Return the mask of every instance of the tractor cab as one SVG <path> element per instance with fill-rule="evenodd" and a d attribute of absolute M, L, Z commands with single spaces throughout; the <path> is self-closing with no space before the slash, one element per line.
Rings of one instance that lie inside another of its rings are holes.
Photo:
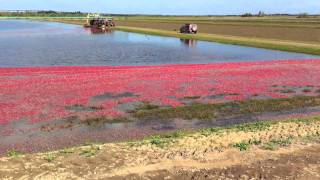
<path fill-rule="evenodd" d="M 111 26 L 111 27 L 115 26 L 115 23 L 113 17 L 108 17 L 107 19 L 106 17 L 105 24 L 107 26 Z"/>

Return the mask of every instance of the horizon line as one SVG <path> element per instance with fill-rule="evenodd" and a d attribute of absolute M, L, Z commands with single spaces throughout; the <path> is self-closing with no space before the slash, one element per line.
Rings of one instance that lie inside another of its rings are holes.
<path fill-rule="evenodd" d="M 126 14 L 122 13 L 116 13 L 98 12 L 94 12 L 76 11 L 78 10 L 72 11 L 62 11 L 49 9 L 35 10 L 1 10 L 0 8 L 0 13 L 4 13 L 9 12 L 15 13 L 32 12 L 51 11 L 59 13 L 79 13 L 83 14 L 94 13 L 104 14 L 126 16 L 126 15 L 135 16 L 143 15 L 146 16 L 240 16 L 244 14 L 246 13 L 238 14 L 208 14 L 204 15 L 196 14 L 155 14 L 131 13 Z M 292 13 L 266 13 L 263 11 L 260 11 L 265 13 L 265 15 L 265 16 L 282 15 L 294 16 L 306 13 L 311 16 L 320 16 L 320 12 L 319 14 L 309 14 L 308 12 Z M 259 11 L 256 12 L 258 13 L 254 13 L 246 12 L 247 13 L 251 13 L 249 14 L 255 15 L 259 13 Z"/>

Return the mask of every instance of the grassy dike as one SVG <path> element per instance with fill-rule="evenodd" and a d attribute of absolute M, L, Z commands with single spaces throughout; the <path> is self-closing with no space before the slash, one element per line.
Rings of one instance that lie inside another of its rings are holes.
<path fill-rule="evenodd" d="M 320 45 L 307 43 L 277 40 L 273 40 L 257 38 L 247 38 L 243 37 L 229 36 L 213 34 L 208 34 L 200 33 L 195 35 L 191 34 L 181 34 L 174 31 L 158 30 L 157 29 L 141 28 L 121 26 L 118 26 L 113 29 L 122 31 L 154 35 L 172 37 L 183 39 L 192 39 L 206 41 L 228 44 L 238 45 L 254 47 L 284 51 L 305 53 L 309 54 L 320 55 Z"/>

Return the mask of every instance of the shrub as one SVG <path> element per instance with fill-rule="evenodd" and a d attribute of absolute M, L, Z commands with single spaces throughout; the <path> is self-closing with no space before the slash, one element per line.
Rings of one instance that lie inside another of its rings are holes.
<path fill-rule="evenodd" d="M 297 18 L 308 18 L 309 17 L 308 13 L 302 13 L 298 15 Z"/>
<path fill-rule="evenodd" d="M 23 153 L 20 152 L 15 150 L 11 150 L 7 152 L 7 156 L 12 157 L 17 157 L 23 154 Z"/>
<path fill-rule="evenodd" d="M 249 149 L 250 148 L 250 144 L 244 141 L 243 141 L 239 143 L 236 143 L 232 146 L 236 148 L 237 148 L 241 151 L 245 151 Z"/>
<path fill-rule="evenodd" d="M 50 153 L 49 154 L 45 154 L 47 155 L 43 158 L 48 162 L 51 162 L 55 160 L 56 158 L 56 156 L 54 154 Z"/>

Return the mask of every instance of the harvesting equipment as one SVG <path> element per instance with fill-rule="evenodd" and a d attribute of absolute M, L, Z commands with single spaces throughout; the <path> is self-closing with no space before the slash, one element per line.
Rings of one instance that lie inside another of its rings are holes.
<path fill-rule="evenodd" d="M 183 25 L 180 29 L 180 33 L 195 34 L 197 33 L 198 29 L 198 28 L 197 24 L 187 24 Z"/>
<path fill-rule="evenodd" d="M 98 14 L 88 14 L 87 17 L 87 21 L 85 25 L 84 26 L 84 27 L 99 28 L 104 29 L 108 27 L 112 27 L 115 26 L 115 23 L 112 17 L 108 17 L 108 18 L 103 17 Z"/>

